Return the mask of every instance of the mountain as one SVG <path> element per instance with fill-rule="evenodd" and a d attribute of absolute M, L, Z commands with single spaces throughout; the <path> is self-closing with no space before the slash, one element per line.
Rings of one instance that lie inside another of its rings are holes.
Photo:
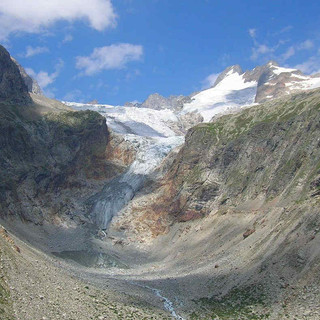
<path fill-rule="evenodd" d="M 162 130 L 179 134 L 185 134 L 187 130 L 198 123 L 211 121 L 214 116 L 238 111 L 242 108 L 284 96 L 292 93 L 316 88 L 320 86 L 320 75 L 309 76 L 304 75 L 300 70 L 281 67 L 274 61 L 271 61 L 266 64 L 244 72 L 239 65 L 230 66 L 221 73 L 211 88 L 195 93 L 189 96 L 174 96 L 164 97 L 157 93 L 151 95 L 142 103 L 126 103 L 124 107 L 116 106 L 112 111 L 115 121 L 119 115 L 119 119 L 123 124 L 125 120 L 122 116 L 124 109 L 127 115 L 130 113 L 137 113 L 135 120 L 129 116 L 125 124 L 132 128 L 134 121 L 140 122 L 138 126 L 142 125 L 147 117 L 143 117 L 142 110 L 146 113 L 153 113 L 156 118 L 168 129 Z M 70 107 L 77 108 L 91 108 L 89 105 L 66 102 Z M 100 105 L 100 110 L 107 106 L 106 112 L 108 113 L 107 109 L 113 107 L 106 105 Z M 156 130 L 149 121 L 147 125 Z M 166 115 L 170 116 L 170 122 Z M 141 111 L 134 108 L 141 108 Z M 98 104 L 96 110 L 99 110 Z M 155 112 L 147 110 L 155 110 Z"/>
<path fill-rule="evenodd" d="M 216 115 L 234 111 L 239 109 L 239 108 L 281 97 L 298 91 L 312 89 L 320 87 L 320 77 L 303 75 L 301 71 L 294 69 L 279 67 L 276 62 L 270 61 L 265 65 L 257 67 L 249 71 L 243 72 L 239 65 L 229 67 L 219 75 L 213 87 L 200 92 L 192 97 L 192 101 L 183 105 L 182 113 L 195 112 L 199 113 L 204 117 L 204 121 L 208 122 Z"/>
<path fill-rule="evenodd" d="M 151 94 L 140 106 L 140 107 L 145 108 L 149 108 L 157 110 L 167 109 L 171 109 L 175 111 L 177 111 L 181 110 L 184 104 L 185 103 L 190 101 L 190 99 L 191 98 L 180 95 L 181 96 L 170 96 L 166 98 L 162 96 L 157 93 L 153 94 Z"/>
<path fill-rule="evenodd" d="M 124 168 L 107 160 L 105 153 L 110 139 L 105 118 L 93 111 L 76 112 L 60 102 L 47 98 L 42 95 L 29 92 L 24 80 L 23 74 L 4 47 L 0 47 L 0 174 L 1 178 L 0 185 L 1 194 L 0 198 L 1 218 L 20 219 L 38 224 L 56 219 L 58 213 L 67 218 L 69 212 L 73 206 L 79 206 L 72 202 L 60 206 L 62 198 L 73 197 L 80 192 L 91 194 L 93 184 L 99 189 L 102 183 Z M 92 164 L 96 169 L 87 169 Z M 86 181 L 90 181 L 89 187 Z"/>
<path fill-rule="evenodd" d="M 0 66 L 1 64 L 0 73 L 0 101 L 8 103 L 17 103 L 25 105 L 31 103 L 31 99 L 28 93 L 28 89 L 22 78 L 21 78 L 19 69 L 15 63 L 13 63 L 9 54 L 3 46 L 0 46 Z"/>
<path fill-rule="evenodd" d="M 311 76 L 304 75 L 300 70 L 280 67 L 276 62 L 270 61 L 265 65 L 246 72 L 243 76 L 247 81 L 255 81 L 258 83 L 256 96 L 255 98 L 255 102 L 260 103 L 271 99 L 276 98 L 296 92 L 300 90 L 314 89 L 320 86 L 320 79 L 319 75 Z"/>
<path fill-rule="evenodd" d="M 24 82 L 28 89 L 28 92 L 34 94 L 39 95 L 43 95 L 43 93 L 37 81 L 27 74 L 24 68 L 12 57 L 11 58 L 12 60 L 17 66 Z"/>

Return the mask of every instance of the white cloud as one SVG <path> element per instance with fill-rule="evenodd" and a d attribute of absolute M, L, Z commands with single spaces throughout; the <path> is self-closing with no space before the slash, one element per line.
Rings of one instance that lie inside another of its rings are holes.
<path fill-rule="evenodd" d="M 250 37 L 255 38 L 256 36 L 256 31 L 258 31 L 254 28 L 248 30 Z"/>
<path fill-rule="evenodd" d="M 284 62 L 294 55 L 296 51 L 294 47 L 292 46 L 288 48 L 285 53 L 281 55 L 281 62 Z"/>
<path fill-rule="evenodd" d="M 33 78 L 36 79 L 36 80 L 42 89 L 46 88 L 46 87 L 54 82 L 59 75 L 63 67 L 64 63 L 61 59 L 55 67 L 55 71 L 53 73 L 49 74 L 48 72 L 44 71 L 41 70 L 40 72 L 36 73 L 33 69 L 29 68 L 26 68 L 26 72 Z"/>
<path fill-rule="evenodd" d="M 68 42 L 71 42 L 73 40 L 73 36 L 71 34 L 67 34 L 62 41 L 62 44 L 64 44 Z"/>
<path fill-rule="evenodd" d="M 296 51 L 306 50 L 310 50 L 314 48 L 314 42 L 308 39 L 303 42 L 299 44 L 292 46 L 291 46 L 288 48 L 287 48 L 286 52 L 282 54 L 279 58 L 279 61 L 283 63 L 284 62 L 293 56 L 298 52 Z"/>
<path fill-rule="evenodd" d="M 44 53 L 49 52 L 49 49 L 46 47 L 37 47 L 27 46 L 25 55 L 24 55 L 26 58 L 34 56 L 40 54 Z"/>
<path fill-rule="evenodd" d="M 294 68 L 301 70 L 303 73 L 310 74 L 319 73 L 320 71 L 320 56 L 318 55 L 317 55 L 309 58 L 309 59 L 302 63 L 295 66 Z"/>
<path fill-rule="evenodd" d="M 219 73 L 214 73 L 212 74 L 211 74 L 202 81 L 203 85 L 203 89 L 208 88 L 213 86 L 219 75 Z"/>
<path fill-rule="evenodd" d="M 308 39 L 302 43 L 298 46 L 298 50 L 306 50 L 313 49 L 314 45 L 314 43 L 310 40 Z"/>
<path fill-rule="evenodd" d="M 283 28 L 279 31 L 279 34 L 285 33 L 293 29 L 293 26 L 291 25 L 289 25 Z"/>
<path fill-rule="evenodd" d="M 274 32 L 273 35 L 273 36 L 277 36 L 287 33 L 294 28 L 293 27 L 292 25 L 291 25 L 287 25 L 289 26 L 286 26 L 278 31 Z"/>
<path fill-rule="evenodd" d="M 136 70 L 133 70 L 127 73 L 125 78 L 128 82 L 129 81 L 133 79 L 136 78 L 136 77 L 141 75 L 141 73 L 139 69 L 134 69 Z"/>
<path fill-rule="evenodd" d="M 260 44 L 256 43 L 252 50 L 251 60 L 256 60 L 262 55 L 267 55 L 272 54 L 275 50 L 275 49 L 264 44 Z"/>
<path fill-rule="evenodd" d="M 109 27 L 115 26 L 116 22 L 116 16 L 111 0 L 24 0 L 0 0 L 0 39 L 4 41 L 10 34 L 19 32 L 38 33 L 51 26 L 58 21 L 64 20 L 70 22 L 77 20 L 87 20 L 92 28 L 101 31 Z"/>
<path fill-rule="evenodd" d="M 78 102 L 83 102 L 85 101 L 83 92 L 81 90 L 77 89 L 71 91 L 66 94 L 65 95 L 62 100 L 64 101 L 73 102 L 77 101 Z"/>
<path fill-rule="evenodd" d="M 97 73 L 103 70 L 118 69 L 125 67 L 125 65 L 131 61 L 135 61 L 140 60 L 143 54 L 143 47 L 139 45 L 134 45 L 125 43 L 121 43 L 94 49 L 93 53 L 89 56 L 82 56 L 76 57 L 76 68 L 83 70 L 85 75 L 92 75 Z"/>

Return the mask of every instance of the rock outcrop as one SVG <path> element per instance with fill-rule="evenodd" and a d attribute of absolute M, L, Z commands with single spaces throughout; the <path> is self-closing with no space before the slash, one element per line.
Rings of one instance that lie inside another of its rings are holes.
<path fill-rule="evenodd" d="M 27 74 L 25 70 L 15 59 L 11 57 L 12 61 L 16 64 L 22 77 L 22 78 L 28 89 L 28 92 L 37 95 L 43 95 L 43 93 L 37 81 Z"/>
<path fill-rule="evenodd" d="M 38 224 L 48 220 L 52 222 L 62 219 L 72 219 L 73 215 L 79 217 L 85 213 L 84 202 L 87 196 L 101 189 L 105 182 L 123 169 L 113 161 L 106 158 L 106 150 L 109 140 L 109 134 L 105 118 L 96 112 L 90 111 L 74 112 L 64 105 L 39 95 L 32 94 L 36 103 L 32 101 L 18 67 L 12 60 L 8 52 L 1 46 L 0 51 L 0 187 L 0 217 L 18 217 Z"/>
<path fill-rule="evenodd" d="M 151 94 L 143 103 L 138 106 L 140 107 L 154 109 L 156 110 L 171 109 L 175 111 L 179 111 L 183 108 L 183 104 L 190 101 L 190 97 L 182 96 L 183 95 L 175 96 L 169 96 L 168 98 L 164 97 L 157 93 L 153 94 Z"/>
<path fill-rule="evenodd" d="M 0 97 L 0 101 L 6 103 L 15 103 L 19 104 L 26 105 L 31 103 L 31 99 L 28 93 L 28 89 L 22 78 L 18 67 L 11 59 L 10 55 L 4 47 L 0 45 Z"/>
<path fill-rule="evenodd" d="M 240 66 L 239 65 L 235 65 L 227 68 L 221 73 L 220 73 L 213 86 L 214 87 L 218 85 L 225 77 L 233 73 L 238 73 L 239 75 L 243 73 L 243 72 Z"/>

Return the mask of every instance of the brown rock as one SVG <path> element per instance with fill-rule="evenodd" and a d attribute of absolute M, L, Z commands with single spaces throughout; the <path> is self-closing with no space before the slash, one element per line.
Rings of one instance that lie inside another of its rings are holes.
<path fill-rule="evenodd" d="M 248 229 L 243 235 L 244 239 L 245 239 L 255 232 L 255 229 Z"/>

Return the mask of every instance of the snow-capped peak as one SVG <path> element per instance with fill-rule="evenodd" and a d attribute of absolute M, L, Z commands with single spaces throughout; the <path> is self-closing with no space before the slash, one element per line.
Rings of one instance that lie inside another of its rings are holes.
<path fill-rule="evenodd" d="M 223 72 L 221 78 L 218 78 L 216 83 L 213 87 L 203 91 L 195 95 L 190 103 L 184 104 L 183 111 L 184 113 L 199 112 L 206 122 L 210 121 L 213 116 L 220 113 L 223 113 L 229 110 L 254 103 L 257 87 L 257 81 L 248 81 L 244 78 L 240 67 L 238 68 L 231 67 Z"/>
<path fill-rule="evenodd" d="M 217 86 L 217 85 L 227 77 L 235 73 L 239 74 L 239 75 L 243 73 L 243 72 L 240 66 L 238 65 L 234 65 L 227 68 L 219 75 L 214 84 L 213 87 Z"/>
<path fill-rule="evenodd" d="M 184 104 L 183 112 L 197 112 L 202 115 L 205 121 L 210 121 L 213 116 L 228 112 L 235 109 L 276 98 L 301 90 L 312 89 L 320 86 L 320 75 L 314 76 L 307 76 L 297 69 L 285 67 L 281 67 L 274 61 L 269 61 L 268 63 L 243 73 L 240 66 L 236 65 L 225 69 L 218 77 L 213 87 L 198 93 L 192 97 L 192 101 Z"/>

